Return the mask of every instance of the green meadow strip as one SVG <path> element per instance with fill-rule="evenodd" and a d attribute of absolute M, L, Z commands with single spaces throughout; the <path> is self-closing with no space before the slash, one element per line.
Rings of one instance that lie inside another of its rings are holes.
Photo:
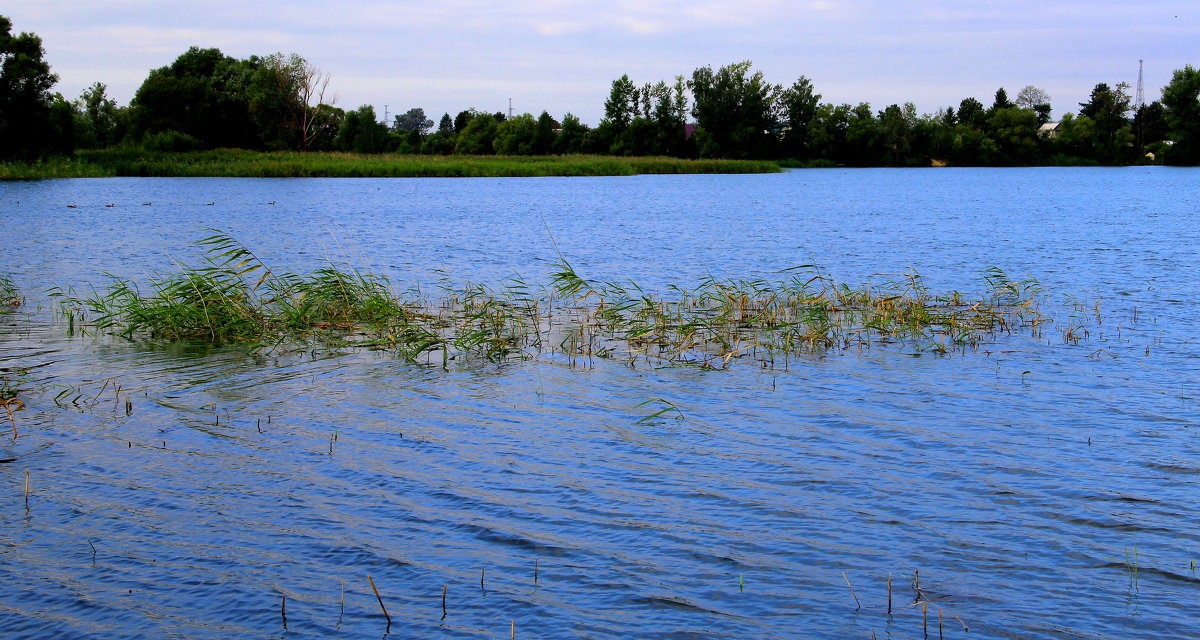
<path fill-rule="evenodd" d="M 781 170 L 777 164 L 767 161 L 735 160 L 693 160 L 664 157 L 629 157 L 578 155 L 556 156 L 476 156 L 458 155 L 436 156 L 389 154 L 266 152 L 231 149 L 179 153 L 146 151 L 132 148 L 113 148 L 93 151 L 80 151 L 72 158 L 56 158 L 33 164 L 0 164 L 0 179 L 28 179 L 129 176 L 135 177 L 525 177 L 576 176 L 624 176 L 645 174 L 773 173 Z"/>
<path fill-rule="evenodd" d="M 198 242 L 205 251 L 204 263 L 151 277 L 144 291 L 134 282 L 110 275 L 107 285 L 82 295 L 71 289 L 52 290 L 72 328 L 140 341 L 244 344 L 253 350 L 281 348 L 377 349 L 393 352 L 408 360 L 447 365 L 452 360 L 504 361 L 557 356 L 576 366 L 602 357 L 636 365 L 684 364 L 719 370 L 735 362 L 752 362 L 763 368 L 787 367 L 788 357 L 887 346 L 938 354 L 974 352 L 1017 332 L 1039 338 L 1054 321 L 1040 310 L 1041 289 L 1036 281 L 1015 281 L 995 267 L 984 273 L 982 295 L 930 292 L 917 272 L 886 276 L 882 281 L 855 288 L 834 280 L 813 265 L 802 265 L 762 278 L 720 280 L 709 277 L 690 288 L 670 285 L 668 296 L 647 292 L 634 283 L 596 282 L 581 277 L 566 261 L 560 262 L 548 285 L 538 286 L 514 277 L 495 289 L 484 285 L 443 286 L 434 294 L 417 289 L 398 293 L 386 279 L 332 263 L 307 274 L 274 271 L 241 243 L 218 231 Z M 1081 334 L 1076 322 L 1065 323 L 1064 343 L 1078 343 Z"/>

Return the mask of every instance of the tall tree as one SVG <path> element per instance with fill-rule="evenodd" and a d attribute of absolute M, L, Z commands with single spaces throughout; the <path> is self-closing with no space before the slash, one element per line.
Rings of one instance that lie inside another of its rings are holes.
<path fill-rule="evenodd" d="M 544 155 L 553 152 L 556 134 L 554 129 L 558 128 L 558 123 L 551 117 L 547 111 L 543 111 L 537 119 L 533 135 L 530 142 L 530 153 L 537 155 Z"/>
<path fill-rule="evenodd" d="M 781 87 L 767 83 L 761 72 L 750 73 L 752 64 L 749 60 L 723 66 L 715 72 L 710 66 L 696 69 L 689 84 L 694 101 L 692 112 L 699 126 L 697 134 L 701 155 L 708 157 L 761 157 L 769 154 L 772 149 L 777 121 L 777 98 Z"/>
<path fill-rule="evenodd" d="M 76 119 L 75 131 L 76 137 L 76 146 L 82 148 L 104 148 L 116 144 L 123 136 L 123 110 L 118 108 L 115 101 L 106 95 L 107 86 L 100 82 L 95 82 L 81 93 L 80 97 L 75 101 Z"/>
<path fill-rule="evenodd" d="M 964 125 L 970 127 L 981 127 L 986 119 L 986 114 L 982 103 L 974 97 L 968 97 L 961 101 L 957 111 L 956 117 L 958 124 Z"/>
<path fill-rule="evenodd" d="M 393 129 L 399 131 L 405 131 L 410 132 L 415 131 L 423 135 L 434 125 L 433 121 L 427 118 L 423 108 L 417 107 L 411 109 L 403 114 L 399 114 L 394 117 Z"/>
<path fill-rule="evenodd" d="M 1100 83 L 1095 86 L 1088 101 L 1080 104 L 1079 115 L 1090 118 L 1095 123 L 1096 145 L 1094 152 L 1095 159 L 1105 163 L 1118 163 L 1128 159 L 1127 145 L 1133 141 L 1130 124 L 1126 116 L 1130 109 L 1131 98 L 1127 92 L 1131 85 L 1122 82 L 1112 89 L 1105 83 Z"/>
<path fill-rule="evenodd" d="M 637 112 L 639 97 L 637 89 L 626 73 L 612 82 L 609 98 L 604 103 L 605 114 L 602 122 L 608 122 L 618 135 L 629 126 Z"/>
<path fill-rule="evenodd" d="M 449 136 L 455 133 L 454 121 L 453 120 L 448 113 L 444 113 L 439 122 L 437 133 Z"/>
<path fill-rule="evenodd" d="M 1044 124 L 1049 121 L 1052 111 L 1051 102 L 1051 98 L 1047 92 L 1042 89 L 1032 85 L 1026 85 L 1018 94 L 1015 105 L 1019 107 L 1032 110 L 1035 112 L 1039 125 Z"/>
<path fill-rule="evenodd" d="M 68 104 L 65 114 L 56 104 L 63 101 L 49 92 L 58 79 L 43 59 L 44 51 L 39 37 L 27 31 L 13 36 L 11 20 L 0 15 L 0 159 L 32 159 L 48 153 L 71 149 L 71 140 L 61 140 L 73 127 L 73 111 Z M 64 114 L 68 122 L 61 122 Z"/>
<path fill-rule="evenodd" d="M 589 130 L 587 126 L 582 124 L 579 118 L 570 112 L 563 116 L 561 131 L 555 140 L 554 151 L 560 154 L 572 154 L 582 152 L 585 138 Z"/>
<path fill-rule="evenodd" d="M 989 111 L 994 113 L 995 111 L 1013 106 L 1013 103 L 1009 100 L 1008 95 L 1005 89 L 1001 86 L 996 92 L 994 96 L 994 101 Z"/>
<path fill-rule="evenodd" d="M 455 150 L 455 153 L 473 155 L 492 155 L 495 151 L 494 142 L 497 132 L 498 123 L 495 117 L 489 114 L 477 114 L 470 120 L 459 134 Z"/>
<path fill-rule="evenodd" d="M 1019 91 L 1014 104 L 1019 107 L 1029 109 L 1035 109 L 1036 106 L 1042 104 L 1050 104 L 1051 98 L 1046 91 L 1038 87 L 1031 85 L 1027 85 Z"/>
<path fill-rule="evenodd" d="M 524 113 L 507 119 L 496 126 L 493 147 L 494 152 L 501 155 L 530 155 L 532 151 L 532 142 L 537 125 L 535 120 L 531 114 Z"/>
<path fill-rule="evenodd" d="M 784 127 L 782 134 L 782 153 L 793 158 L 808 158 L 812 155 L 808 147 L 808 125 L 815 117 L 821 95 L 814 92 L 811 81 L 802 75 L 798 80 L 780 93 L 780 106 Z"/>
<path fill-rule="evenodd" d="M 381 153 L 387 151 L 390 143 L 386 126 L 378 121 L 373 106 L 369 105 L 363 105 L 358 108 L 345 114 L 337 135 L 337 145 L 341 150 L 359 153 Z"/>
<path fill-rule="evenodd" d="M 1167 161 L 1175 164 L 1200 165 L 1200 71 L 1188 64 L 1182 69 L 1175 70 L 1171 80 L 1162 90 L 1162 101 L 1170 137 L 1174 143 L 1167 155 Z"/>
<path fill-rule="evenodd" d="M 288 54 L 277 53 L 263 59 L 257 74 L 274 93 L 272 105 L 262 105 L 278 122 L 273 124 L 280 129 L 282 142 L 271 146 L 284 146 L 308 150 L 319 133 L 318 123 L 323 122 L 325 113 L 331 110 L 338 99 L 331 96 L 327 103 L 326 96 L 331 78 L 298 54 Z"/>

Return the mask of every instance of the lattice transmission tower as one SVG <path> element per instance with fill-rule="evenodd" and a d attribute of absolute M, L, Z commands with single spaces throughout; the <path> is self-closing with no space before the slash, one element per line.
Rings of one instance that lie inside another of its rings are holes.
<path fill-rule="evenodd" d="M 1135 113 L 1139 113 L 1144 106 L 1144 93 L 1143 70 L 1143 60 L 1139 60 L 1139 72 L 1136 90 L 1135 105 Z"/>

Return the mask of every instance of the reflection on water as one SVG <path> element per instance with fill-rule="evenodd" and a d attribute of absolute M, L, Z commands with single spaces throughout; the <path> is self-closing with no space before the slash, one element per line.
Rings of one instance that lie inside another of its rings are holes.
<path fill-rule="evenodd" d="M 1195 347 L 1188 276 L 1197 264 L 1194 171 L 801 172 L 779 176 L 493 181 L 66 181 L 0 185 L 5 237 L 16 237 L 0 264 L 28 293 L 30 305 L 0 319 L 0 373 L 29 406 L 12 417 L 21 437 L 0 444 L 0 527 L 0 626 L 8 637 L 508 637 L 861 637 L 922 638 L 922 599 L 928 602 L 930 636 L 941 609 L 945 638 L 1185 637 L 1194 632 L 1200 533 Z M 127 277 L 170 266 L 164 255 L 185 255 L 202 226 L 220 226 L 287 268 L 301 269 L 334 252 L 404 283 L 447 276 L 492 283 L 514 270 L 532 275 L 555 254 L 531 209 L 545 217 L 564 253 L 599 276 L 657 283 L 692 279 L 708 271 L 740 275 L 815 261 L 848 279 L 915 265 L 937 287 L 973 283 L 988 264 L 1041 278 L 1048 291 L 1101 298 L 1104 320 L 1087 343 L 1012 337 L 986 353 L 941 357 L 875 349 L 794 360 L 786 370 L 637 368 L 602 360 L 581 368 L 548 357 L 529 362 L 430 369 L 380 354 L 271 353 L 252 357 L 234 348 L 200 350 L 70 338 L 45 306 L 39 288 L 96 281 L 105 269 Z M 84 205 L 127 201 L 107 220 Z M 225 205 L 222 219 L 201 218 L 211 199 Z M 390 631 L 366 576 L 371 575 L 392 620 Z M 680 409 L 648 420 L 657 398 Z"/>

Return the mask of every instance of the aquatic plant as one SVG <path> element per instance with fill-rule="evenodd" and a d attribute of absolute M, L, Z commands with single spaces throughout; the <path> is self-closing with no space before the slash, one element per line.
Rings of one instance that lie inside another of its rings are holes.
<path fill-rule="evenodd" d="M 23 304 L 20 293 L 11 277 L 0 273 L 0 313 L 4 313 L 9 312 Z"/>
<path fill-rule="evenodd" d="M 497 362 L 561 353 L 571 365 L 590 364 L 596 358 L 615 358 L 630 365 L 668 363 L 723 369 L 735 361 L 751 361 L 764 368 L 786 367 L 790 356 L 891 345 L 940 354 L 976 350 L 1020 329 L 1038 337 L 1051 319 L 1039 310 L 1040 285 L 1032 280 L 1016 281 L 994 268 L 985 272 L 985 292 L 974 297 L 955 292 L 940 295 L 930 292 L 916 271 L 886 277 L 882 283 L 854 287 L 836 281 L 811 264 L 778 271 L 775 279 L 702 279 L 695 287 L 668 286 L 668 295 L 646 291 L 637 284 L 586 280 L 565 260 L 557 262 L 548 286 L 538 287 L 514 276 L 495 289 L 479 284 L 455 287 L 447 284 L 433 297 L 417 288 L 399 295 L 386 279 L 331 263 L 308 274 L 277 273 L 235 239 L 217 231 L 197 243 L 206 252 L 203 265 L 151 277 L 145 294 L 134 282 L 112 276 L 108 286 L 81 297 L 69 289 L 54 291 L 73 326 L 75 316 L 86 318 L 89 329 L 132 339 L 250 344 L 254 347 L 318 343 L 334 348 L 389 349 L 407 360 L 448 363 L 451 359 L 480 358 Z"/>

